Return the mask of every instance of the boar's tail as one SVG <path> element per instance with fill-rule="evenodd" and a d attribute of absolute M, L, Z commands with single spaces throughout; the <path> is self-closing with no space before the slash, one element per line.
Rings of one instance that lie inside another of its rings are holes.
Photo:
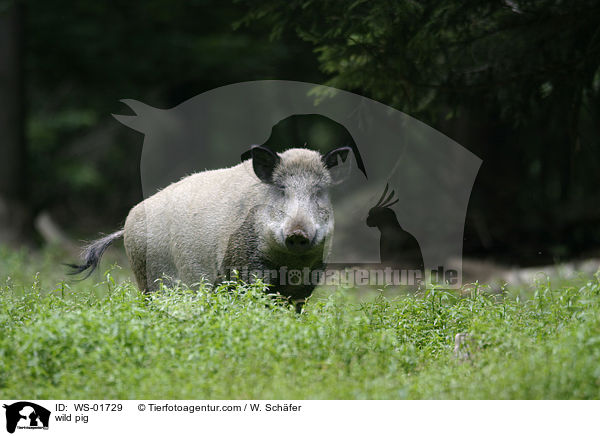
<path fill-rule="evenodd" d="M 81 256 L 82 264 L 66 264 L 72 270 L 67 273 L 71 275 L 76 275 L 88 270 L 86 274 L 82 279 L 88 278 L 97 267 L 102 256 L 107 247 L 115 240 L 123 236 L 125 230 L 120 230 L 95 241 L 86 246 L 82 252 Z"/>

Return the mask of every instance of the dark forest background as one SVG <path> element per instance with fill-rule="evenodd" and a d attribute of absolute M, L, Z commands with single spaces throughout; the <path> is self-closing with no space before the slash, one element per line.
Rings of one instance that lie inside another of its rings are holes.
<path fill-rule="evenodd" d="M 449 136 L 484 160 L 471 197 L 465 231 L 465 255 L 516 264 L 537 264 L 598 255 L 600 250 L 600 11 L 599 1 L 359 1 L 299 1 L 225 2 L 213 0 L 167 1 L 163 0 L 96 2 L 53 0 L 0 0 L 0 244 L 38 246 L 47 242 L 38 225 L 40 216 L 49 217 L 74 239 L 91 239 L 122 224 L 129 209 L 142 199 L 138 167 L 143 137 L 116 122 L 109 114 L 129 112 L 118 100 L 128 97 L 167 109 L 204 91 L 235 82 L 264 79 L 286 79 L 325 84 L 362 94 L 410 114 Z"/>

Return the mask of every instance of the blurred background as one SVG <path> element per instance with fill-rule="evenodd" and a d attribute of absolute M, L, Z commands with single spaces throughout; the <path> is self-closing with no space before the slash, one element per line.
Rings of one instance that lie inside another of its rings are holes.
<path fill-rule="evenodd" d="M 361 94 L 399 109 L 444 133 L 484 160 L 471 196 L 465 228 L 464 255 L 511 265 L 535 265 L 600 256 L 600 2 L 594 1 L 379 1 L 227 1 L 207 0 L 133 2 L 118 0 L 110 3 L 56 0 L 0 0 L 0 246 L 38 248 L 48 244 L 71 246 L 81 239 L 93 239 L 122 225 L 130 208 L 143 199 L 138 166 L 144 136 L 119 124 L 110 113 L 131 113 L 119 100 L 127 97 L 166 109 L 215 87 L 248 80 L 281 79 L 325 84 Z"/>

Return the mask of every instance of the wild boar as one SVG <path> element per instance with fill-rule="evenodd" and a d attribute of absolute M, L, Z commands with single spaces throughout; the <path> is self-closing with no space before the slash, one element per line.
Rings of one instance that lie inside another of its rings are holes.
<path fill-rule="evenodd" d="M 156 290 L 160 279 L 166 276 L 191 284 L 205 281 L 216 283 L 230 277 L 233 270 L 264 272 L 260 276 L 273 286 L 273 290 L 293 300 L 301 300 L 310 295 L 316 285 L 311 281 L 287 280 L 290 272 L 311 271 L 323 267 L 331 242 L 334 226 L 334 218 L 328 190 L 334 182 L 336 166 L 345 160 L 351 149 L 347 147 L 336 148 L 323 156 L 319 152 L 302 148 L 292 148 L 278 154 L 263 146 L 253 146 L 250 151 L 251 158 L 233 167 L 196 173 L 168 186 L 134 207 L 129 213 L 123 229 L 91 243 L 82 253 L 82 265 L 73 265 L 75 274 L 96 268 L 105 249 L 117 238 L 124 237 L 124 245 L 139 288 L 144 292 Z"/>

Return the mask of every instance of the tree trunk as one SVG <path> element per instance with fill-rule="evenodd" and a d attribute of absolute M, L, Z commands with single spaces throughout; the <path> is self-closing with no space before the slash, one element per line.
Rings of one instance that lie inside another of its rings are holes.
<path fill-rule="evenodd" d="M 14 245 L 27 240 L 31 236 L 32 220 L 28 205 L 26 163 L 26 148 L 24 132 L 24 108 L 23 53 L 23 40 L 24 6 L 22 0 L 15 0 L 5 3 L 0 13 L 0 151 L 0 244 L 4 243 Z"/>

